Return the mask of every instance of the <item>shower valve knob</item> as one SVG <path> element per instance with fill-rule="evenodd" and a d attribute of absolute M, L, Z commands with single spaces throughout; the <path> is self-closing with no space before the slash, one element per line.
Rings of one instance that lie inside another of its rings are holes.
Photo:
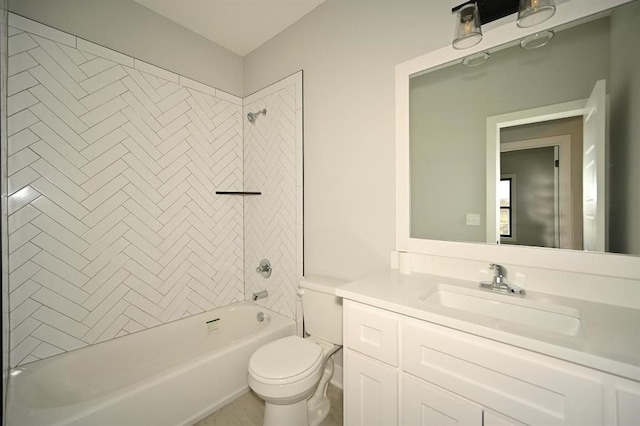
<path fill-rule="evenodd" d="M 258 267 L 256 267 L 256 272 L 261 274 L 264 278 L 268 278 L 271 276 L 272 272 L 272 268 L 270 263 L 268 259 L 262 259 Z"/>

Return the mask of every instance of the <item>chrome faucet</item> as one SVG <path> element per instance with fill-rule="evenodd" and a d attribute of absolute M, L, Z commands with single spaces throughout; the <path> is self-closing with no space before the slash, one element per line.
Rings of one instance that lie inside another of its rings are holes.
<path fill-rule="evenodd" d="M 524 295 L 526 291 L 522 288 L 509 283 L 506 277 L 506 269 L 502 265 L 491 263 L 488 268 L 495 270 L 494 275 L 492 282 L 484 281 L 480 283 L 480 287 L 488 289 L 495 291 L 503 292 L 513 294 Z"/>
<path fill-rule="evenodd" d="M 504 267 L 501 265 L 493 263 L 489 265 L 490 269 L 494 269 L 495 271 L 493 281 L 493 285 L 497 287 L 501 287 L 502 286 L 507 285 L 506 277 Z"/>

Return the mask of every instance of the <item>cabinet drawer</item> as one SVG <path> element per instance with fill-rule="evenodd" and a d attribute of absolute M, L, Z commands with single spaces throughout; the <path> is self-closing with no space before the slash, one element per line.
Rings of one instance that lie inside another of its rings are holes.
<path fill-rule="evenodd" d="M 403 326 L 403 367 L 406 371 L 491 409 L 531 425 L 575 424 L 586 425 L 603 424 L 602 385 L 596 375 L 589 374 L 589 370 L 572 364 L 426 322 L 406 320 Z"/>
<path fill-rule="evenodd" d="M 345 328 L 347 347 L 394 366 L 398 366 L 398 339 L 399 319 L 394 315 L 383 310 L 345 300 Z"/>

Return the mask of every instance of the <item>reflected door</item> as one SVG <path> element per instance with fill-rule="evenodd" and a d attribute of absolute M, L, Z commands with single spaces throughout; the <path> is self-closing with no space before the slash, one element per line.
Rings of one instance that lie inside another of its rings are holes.
<path fill-rule="evenodd" d="M 585 250 L 603 252 L 607 250 L 606 243 L 606 190 L 605 186 L 606 172 L 606 80 L 600 80 L 595 85 L 585 107 L 583 138 L 583 238 Z"/>

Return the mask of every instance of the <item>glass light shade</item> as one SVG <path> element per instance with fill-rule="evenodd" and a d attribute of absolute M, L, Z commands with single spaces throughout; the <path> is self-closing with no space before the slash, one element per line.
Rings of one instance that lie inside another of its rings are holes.
<path fill-rule="evenodd" d="M 454 38 L 452 45 L 457 49 L 465 49 L 474 46 L 480 42 L 482 38 L 482 34 L 478 8 L 475 3 L 463 5 L 459 10 L 456 11 L 456 26 Z"/>
<path fill-rule="evenodd" d="M 548 44 L 552 40 L 554 36 L 554 31 L 549 30 L 527 36 L 520 41 L 520 45 L 523 49 L 530 50 L 539 48 L 544 46 Z"/>
<path fill-rule="evenodd" d="M 489 59 L 490 55 L 488 52 L 478 52 L 469 56 L 468 56 L 463 59 L 462 64 L 467 67 L 473 67 L 481 65 L 485 63 Z"/>
<path fill-rule="evenodd" d="M 546 21 L 552 17 L 555 14 L 556 8 L 554 0 L 520 0 L 518 14 L 517 25 L 522 28 L 526 28 L 534 26 Z"/>

